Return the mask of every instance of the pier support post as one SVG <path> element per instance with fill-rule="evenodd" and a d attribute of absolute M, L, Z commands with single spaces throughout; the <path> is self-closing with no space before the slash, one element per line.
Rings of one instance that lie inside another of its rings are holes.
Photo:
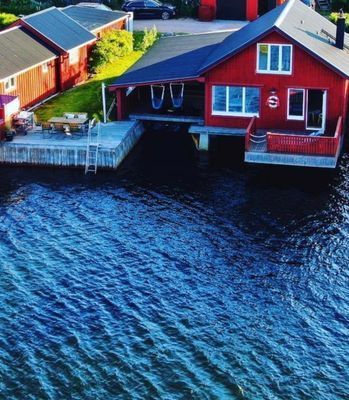
<path fill-rule="evenodd" d="M 200 134 L 199 137 L 199 142 L 198 147 L 200 151 L 208 151 L 209 149 L 209 135 L 207 134 Z"/>

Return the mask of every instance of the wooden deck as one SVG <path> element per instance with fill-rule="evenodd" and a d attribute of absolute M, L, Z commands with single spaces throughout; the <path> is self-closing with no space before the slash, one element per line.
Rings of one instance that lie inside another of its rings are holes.
<path fill-rule="evenodd" d="M 0 146 L 0 163 L 13 164 L 24 164 L 46 166 L 69 167 L 85 167 L 87 144 L 87 136 L 79 137 L 75 136 L 67 137 L 62 133 L 54 134 L 49 138 L 44 137 L 43 132 L 37 131 L 23 136 L 15 136 L 13 142 L 3 142 Z M 143 133 L 143 127 L 142 123 L 135 121 L 121 121 L 104 124 L 101 124 L 101 130 L 98 155 L 98 168 L 103 168 L 116 169 L 124 159 L 136 143 Z"/>
<path fill-rule="evenodd" d="M 229 128 L 221 127 L 209 126 L 191 125 L 189 129 L 189 133 L 192 134 L 200 134 L 216 136 L 226 136 L 241 137 L 245 137 L 246 133 L 246 129 L 240 128 Z"/>
<path fill-rule="evenodd" d="M 308 154 L 290 154 L 279 152 L 274 152 L 268 151 L 268 147 L 266 135 L 266 130 L 257 130 L 253 139 L 250 143 L 248 151 L 245 151 L 245 162 L 251 163 L 296 166 L 306 167 L 329 168 L 336 168 L 341 149 L 341 144 L 338 148 L 335 154 L 331 156 Z M 308 132 L 297 132 L 297 135 L 302 136 L 309 136 L 311 132 L 307 131 Z M 294 132 L 286 131 L 278 131 L 278 134 L 294 134 Z M 273 133 L 271 130 L 267 132 Z"/>
<path fill-rule="evenodd" d="M 139 113 L 137 114 L 130 114 L 129 116 L 130 120 L 135 121 L 144 121 L 165 122 L 184 123 L 204 125 L 204 120 L 202 117 L 171 114 L 163 114 Z"/>

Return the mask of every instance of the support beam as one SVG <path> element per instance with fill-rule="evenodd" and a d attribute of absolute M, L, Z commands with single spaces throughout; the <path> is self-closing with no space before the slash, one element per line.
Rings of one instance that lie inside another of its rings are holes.
<path fill-rule="evenodd" d="M 116 117 L 118 121 L 124 120 L 125 118 L 126 102 L 126 98 L 125 89 L 117 89 L 115 94 L 116 96 Z"/>
<path fill-rule="evenodd" d="M 209 149 L 209 135 L 207 134 L 200 134 L 199 137 L 198 149 L 201 151 L 208 151 Z"/>

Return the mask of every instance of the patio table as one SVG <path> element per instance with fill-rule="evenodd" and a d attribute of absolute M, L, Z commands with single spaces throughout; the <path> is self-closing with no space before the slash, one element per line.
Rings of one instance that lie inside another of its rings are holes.
<path fill-rule="evenodd" d="M 73 125 L 82 125 L 88 122 L 88 118 L 75 118 L 57 117 L 53 117 L 49 119 L 48 122 L 54 124 L 66 124 L 70 126 Z"/>

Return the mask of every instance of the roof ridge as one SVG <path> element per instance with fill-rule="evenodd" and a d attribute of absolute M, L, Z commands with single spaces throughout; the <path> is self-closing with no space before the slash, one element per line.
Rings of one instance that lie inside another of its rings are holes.
<path fill-rule="evenodd" d="M 23 26 L 17 25 L 15 26 L 13 26 L 5 29 L 1 31 L 0 30 L 0 35 L 5 34 L 16 29 L 18 29 L 22 27 Z"/>
<path fill-rule="evenodd" d="M 31 17 L 34 16 L 41 14 L 53 9 L 57 9 L 57 7 L 53 6 L 51 6 L 51 7 L 37 11 L 37 12 L 30 14 L 20 18 L 22 20 L 26 20 Z"/>
<path fill-rule="evenodd" d="M 69 14 L 63 13 L 65 12 L 59 9 L 57 9 L 58 11 L 68 18 L 74 22 L 82 28 L 87 32 L 91 34 L 96 37 L 96 35 L 95 35 L 87 29 L 76 20 L 68 15 Z"/>
<path fill-rule="evenodd" d="M 284 20 L 288 13 L 290 9 L 294 4 L 296 0 L 288 0 L 287 3 L 286 7 L 283 9 L 281 13 L 278 17 L 274 25 L 274 26 L 278 28 Z"/>

